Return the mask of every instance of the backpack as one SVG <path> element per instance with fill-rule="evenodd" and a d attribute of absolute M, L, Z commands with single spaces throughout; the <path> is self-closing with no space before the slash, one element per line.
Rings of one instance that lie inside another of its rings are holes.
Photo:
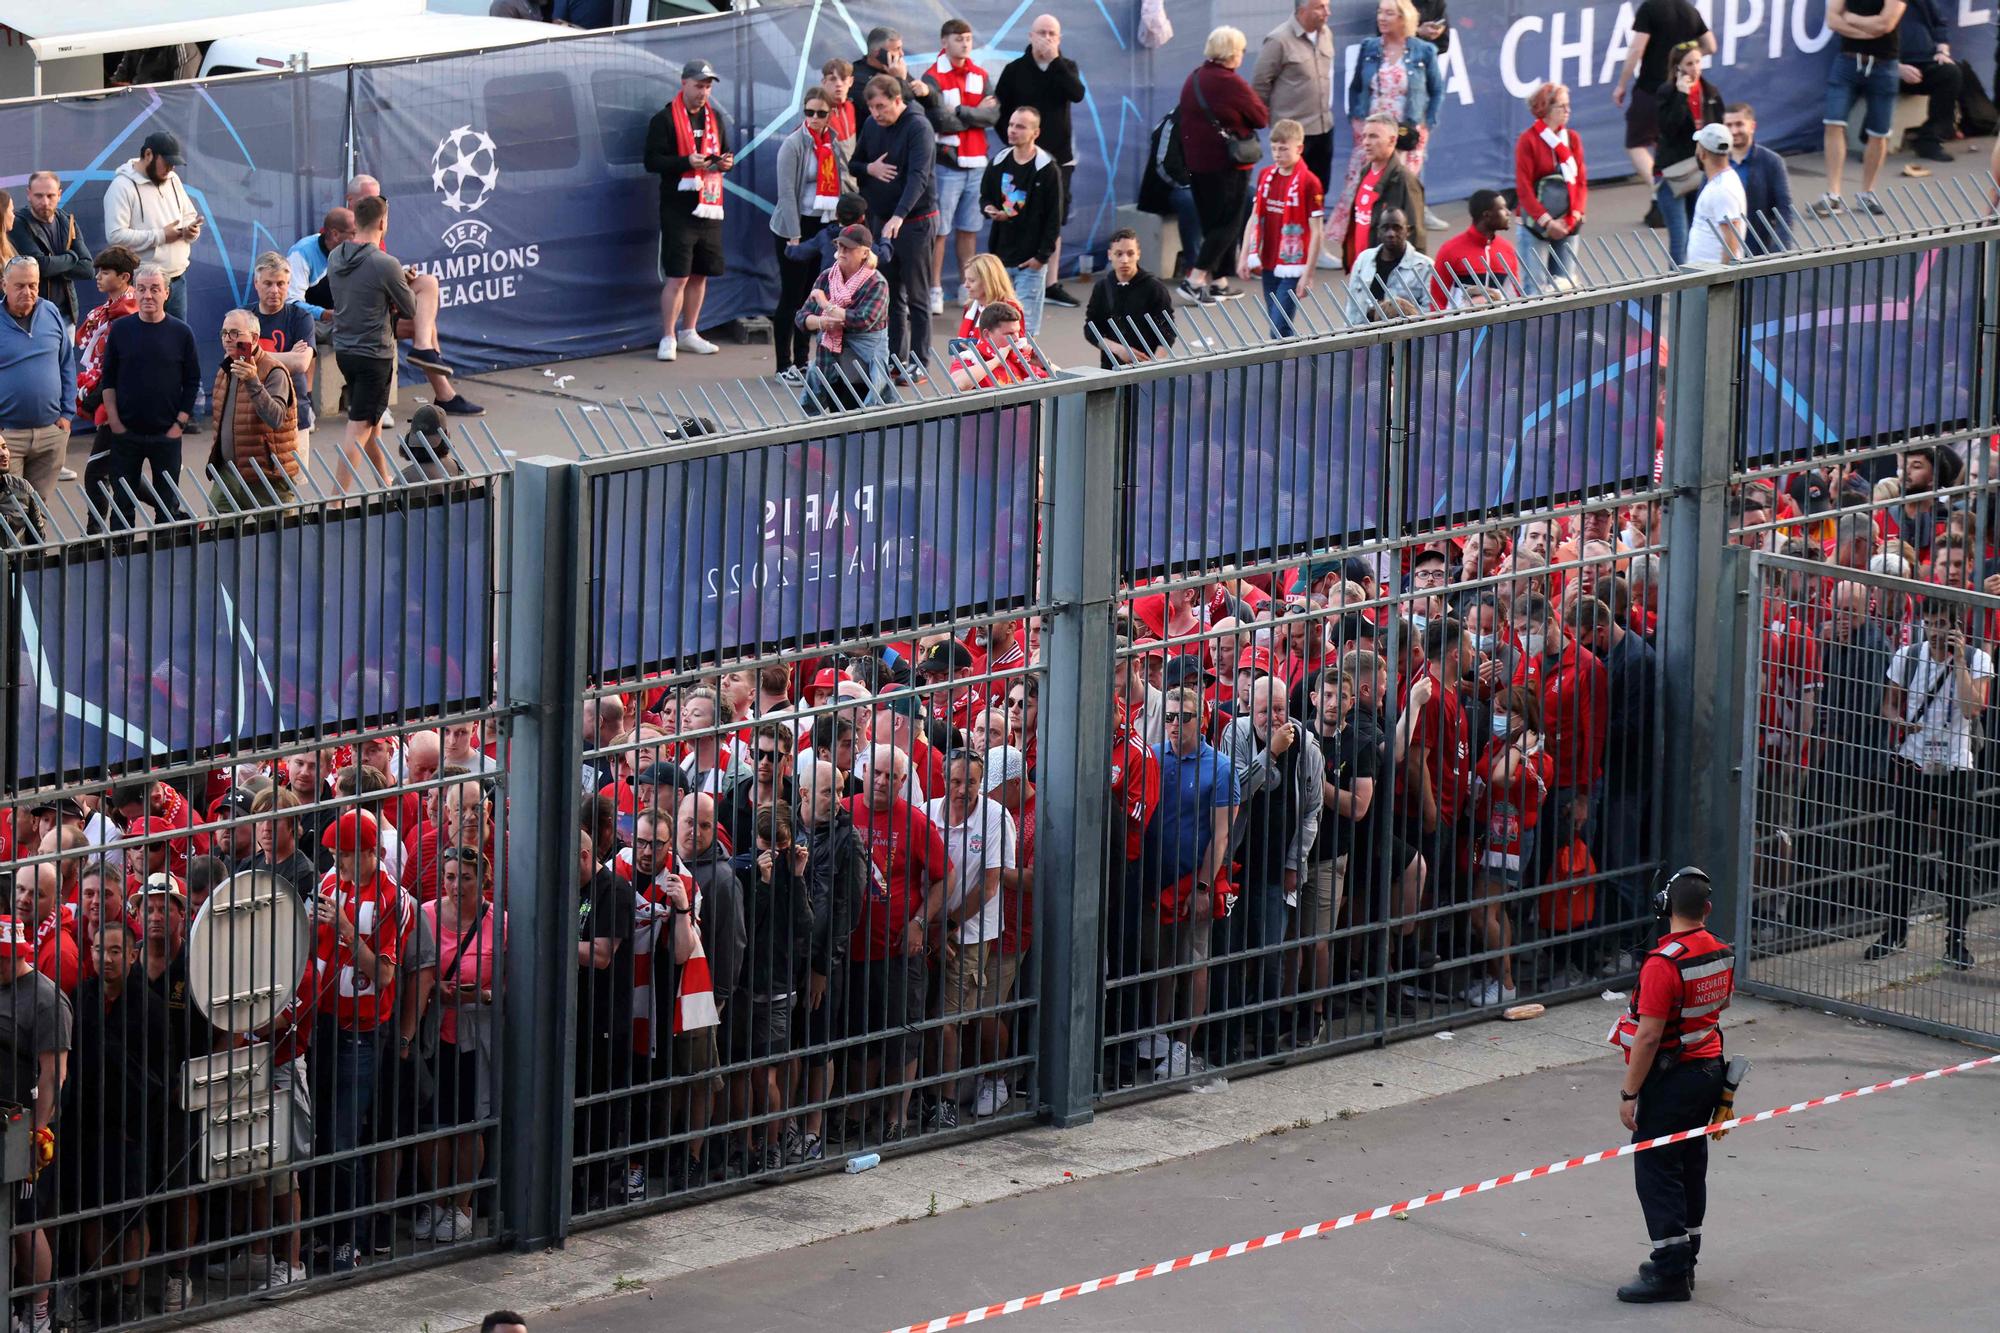
<path fill-rule="evenodd" d="M 1179 109 L 1177 101 L 1166 113 L 1154 128 L 1149 145 L 1149 157 L 1153 168 L 1170 187 L 1180 187 L 1191 184 L 1191 178 L 1186 167 L 1183 146 L 1179 130 Z"/>

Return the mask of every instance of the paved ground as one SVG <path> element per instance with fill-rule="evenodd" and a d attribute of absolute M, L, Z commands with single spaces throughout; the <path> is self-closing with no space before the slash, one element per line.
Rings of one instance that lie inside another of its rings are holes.
<path fill-rule="evenodd" d="M 1697 1302 L 1673 1313 L 1619 1307 L 1609 1293 L 1645 1253 L 1626 1164 L 1613 1163 L 1459 1202 L 1006 1319 L 1008 1330 L 1132 1330 L 1461 1328 L 1486 1333 L 1557 1328 L 1851 1329 L 1991 1327 L 1991 1193 L 2000 1171 L 1998 1075 L 1980 1072 L 1741 1131 L 1716 1148 L 1708 1245 Z M 637 1333 L 652 1329 L 879 1330 L 1617 1142 L 1614 1058 L 1537 1073 L 1343 1121 L 1337 1119 L 1141 1171 L 1106 1176 L 674 1279 L 646 1291 L 533 1318 L 535 1333 Z M 1756 1020 L 1732 1033 L 1732 1047 L 1757 1061 L 1745 1098 L 1753 1109 L 1964 1059 L 1966 1048 L 1801 1011 L 1756 1006 Z M 1156 1105 L 1197 1108 L 1193 1098 Z"/>

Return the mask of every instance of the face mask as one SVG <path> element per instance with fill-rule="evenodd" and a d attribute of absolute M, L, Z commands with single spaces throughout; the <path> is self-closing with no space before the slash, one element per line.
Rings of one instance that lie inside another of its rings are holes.
<path fill-rule="evenodd" d="M 1489 654 L 1495 651 L 1497 644 L 1497 636 L 1491 634 L 1473 635 L 1473 644 L 1480 652 Z"/>
<path fill-rule="evenodd" d="M 1532 633 L 1522 635 L 1522 650 L 1531 657 L 1540 655 L 1543 651 L 1545 641 L 1543 635 Z"/>
<path fill-rule="evenodd" d="M 1512 720 L 1509 714 L 1502 712 L 1495 712 L 1492 717 L 1491 723 L 1493 734 L 1497 737 L 1505 737 L 1510 734 Z"/>
<path fill-rule="evenodd" d="M 1425 615 L 1418 613 L 1413 613 L 1409 618 L 1412 628 L 1421 633 L 1426 629 L 1430 619 Z"/>

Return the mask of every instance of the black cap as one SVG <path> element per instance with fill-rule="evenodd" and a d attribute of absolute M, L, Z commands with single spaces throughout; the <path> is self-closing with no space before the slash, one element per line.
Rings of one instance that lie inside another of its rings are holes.
<path fill-rule="evenodd" d="M 639 785 L 675 787 L 692 791 L 695 785 L 689 774 L 677 763 L 662 761 L 653 764 L 635 774 L 635 783 Z"/>
<path fill-rule="evenodd" d="M 87 812 L 74 798 L 67 796 L 57 796 L 37 802 L 30 809 L 31 814 L 53 813 L 61 817 L 74 818 L 88 818 Z"/>
<path fill-rule="evenodd" d="M 719 76 L 710 62 L 704 59 L 696 58 L 685 63 L 681 75 L 682 80 L 717 81 Z"/>
<path fill-rule="evenodd" d="M 1169 658 L 1165 665 L 1163 673 L 1164 686 L 1170 688 L 1196 681 L 1204 685 L 1214 683 L 1217 677 L 1206 668 L 1199 656 L 1191 654 L 1182 654 Z"/>
<path fill-rule="evenodd" d="M 434 404 L 426 403 L 416 408 L 409 421 L 409 443 L 429 449 L 433 454 L 442 455 L 450 453 L 450 441 L 444 415 Z"/>
<path fill-rule="evenodd" d="M 226 792 L 218 803 L 217 808 L 218 812 L 226 812 L 237 815 L 242 815 L 251 813 L 255 798 L 253 793 L 243 787 L 233 787 Z"/>
<path fill-rule="evenodd" d="M 955 639 L 943 641 L 933 646 L 923 657 L 918 668 L 921 672 L 947 675 L 953 671 L 971 669 L 975 663 L 974 657 L 966 647 Z"/>
<path fill-rule="evenodd" d="M 1354 583 L 1370 582 L 1376 579 L 1375 567 L 1368 561 L 1359 557 L 1350 557 L 1345 560 L 1342 567 L 1345 580 Z"/>
<path fill-rule="evenodd" d="M 181 145 L 177 137 L 170 132 L 156 131 L 146 137 L 142 145 L 142 152 L 151 151 L 155 156 L 168 162 L 170 166 L 178 167 L 184 160 Z"/>

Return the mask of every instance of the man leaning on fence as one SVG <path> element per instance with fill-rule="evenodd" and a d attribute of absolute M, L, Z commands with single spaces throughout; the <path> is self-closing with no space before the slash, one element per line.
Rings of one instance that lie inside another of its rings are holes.
<path fill-rule="evenodd" d="M 9 452 L 7 471 L 24 478 L 43 496 L 52 495 L 68 440 L 68 430 L 76 405 L 76 352 L 58 307 L 40 295 L 41 275 L 37 260 L 17 255 L 0 270 L 7 317 L 0 325 L 0 436 Z"/>

